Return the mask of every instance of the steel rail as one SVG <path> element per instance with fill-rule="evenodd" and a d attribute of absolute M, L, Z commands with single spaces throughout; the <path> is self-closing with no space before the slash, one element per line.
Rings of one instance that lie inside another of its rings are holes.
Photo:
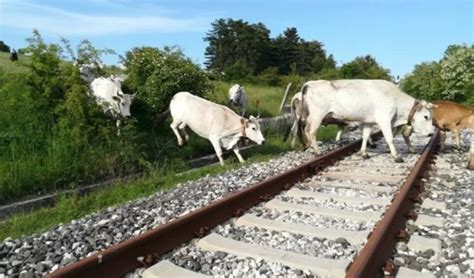
<path fill-rule="evenodd" d="M 358 140 L 348 145 L 335 149 L 313 160 L 291 169 L 281 174 L 267 179 L 254 185 L 232 193 L 205 206 L 135 237 L 117 244 L 97 253 L 50 273 L 47 277 L 116 277 L 121 276 L 143 265 L 136 258 L 141 257 L 145 258 L 145 263 L 150 264 L 161 255 L 194 238 L 206 235 L 209 230 L 231 218 L 242 215 L 244 211 L 264 201 L 269 200 L 273 196 L 292 187 L 296 182 L 301 181 L 346 156 L 350 155 L 359 148 L 362 140 Z M 373 135 L 374 139 L 381 138 L 381 133 L 379 132 Z"/>
<path fill-rule="evenodd" d="M 384 277 L 383 269 L 389 259 L 391 258 L 393 250 L 400 234 L 404 231 L 407 219 L 413 215 L 411 213 L 414 207 L 415 202 L 419 201 L 418 196 L 421 190 L 421 185 L 420 181 L 432 158 L 439 140 L 439 132 L 438 129 L 429 142 L 425 147 L 420 157 L 406 180 L 393 200 L 391 205 L 370 235 L 366 244 L 353 261 L 348 267 L 346 273 L 346 277 Z"/>

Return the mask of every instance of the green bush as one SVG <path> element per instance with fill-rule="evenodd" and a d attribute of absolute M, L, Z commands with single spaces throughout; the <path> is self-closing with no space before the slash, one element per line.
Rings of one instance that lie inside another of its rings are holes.
<path fill-rule="evenodd" d="M 28 73 L 6 74 L 0 71 L 0 145 L 0 204 L 27 195 L 75 186 L 84 182 L 90 182 L 105 178 L 134 172 L 143 167 L 143 154 L 137 142 L 137 135 L 133 122 L 127 121 L 121 129 L 121 136 L 117 135 L 114 119 L 103 113 L 102 109 L 88 95 L 88 86 L 80 79 L 78 70 L 69 63 L 65 63 L 60 57 L 62 50 L 59 46 L 45 43 L 37 31 L 28 40 L 29 44 L 27 51 L 31 54 Z"/>
<path fill-rule="evenodd" d="M 173 95 L 181 91 L 188 91 L 195 95 L 202 96 L 210 91 L 211 87 L 210 83 L 205 73 L 179 50 L 167 48 L 161 50 L 157 48 L 147 47 L 135 48 L 127 53 L 124 62 L 126 66 L 127 77 L 126 84 L 129 88 L 137 94 L 137 99 L 145 104 L 142 108 L 146 111 L 135 111 L 138 113 L 146 114 L 148 118 L 153 117 L 167 109 Z"/>
<path fill-rule="evenodd" d="M 262 73 L 261 72 L 255 80 L 257 84 L 272 86 L 277 86 L 279 85 L 281 81 L 281 77 L 278 72 L 278 68 L 276 67 L 272 67 L 265 69 Z"/>

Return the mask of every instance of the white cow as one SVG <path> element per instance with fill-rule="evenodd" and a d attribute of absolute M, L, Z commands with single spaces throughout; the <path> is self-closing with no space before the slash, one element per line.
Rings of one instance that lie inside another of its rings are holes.
<path fill-rule="evenodd" d="M 100 77 L 94 79 L 90 85 L 92 95 L 100 105 L 104 108 L 104 112 L 111 112 L 115 116 L 122 115 L 120 116 L 127 117 L 131 116 L 130 111 L 130 107 L 133 99 L 135 95 L 124 94 L 117 80 L 108 78 Z"/>
<path fill-rule="evenodd" d="M 184 140 L 187 141 L 189 137 L 185 129 L 187 125 L 188 127 L 200 136 L 209 140 L 213 146 L 221 165 L 225 165 L 222 156 L 222 147 L 228 150 L 232 149 L 241 163 L 245 161 L 240 154 L 237 142 L 242 138 L 248 138 L 260 145 L 265 142 L 256 118 L 252 116 L 248 119 L 241 117 L 229 108 L 225 106 L 214 103 L 186 92 L 179 92 L 173 96 L 169 108 L 173 120 L 170 126 L 178 139 L 178 145 L 182 146 L 184 142 L 181 136 L 180 131 L 184 133 Z"/>
<path fill-rule="evenodd" d="M 109 78 L 101 77 L 96 78 L 97 72 L 101 65 L 100 63 L 79 64 L 76 62 L 73 64 L 79 68 L 81 78 L 89 84 L 90 88 L 90 94 L 103 109 L 105 113 L 109 112 L 116 118 L 116 125 L 118 129 L 122 123 L 118 116 L 127 117 L 131 116 L 130 109 L 134 95 L 124 94 L 121 88 L 121 84 L 124 80 L 126 76 L 117 76 L 111 75 Z M 119 128 L 116 134 L 120 135 L 120 129 Z"/>
<path fill-rule="evenodd" d="M 397 163 L 403 161 L 399 156 L 393 143 L 393 134 L 392 129 L 406 125 L 404 133 L 408 133 L 412 131 L 426 135 L 431 135 L 435 131 L 432 122 L 432 104 L 417 100 L 403 92 L 393 83 L 383 80 L 337 80 L 333 81 L 319 80 L 305 83 L 302 89 L 303 101 L 308 104 L 309 114 L 302 141 L 306 141 L 306 147 L 311 147 L 319 154 L 319 149 L 314 136 L 325 116 L 330 113 L 335 118 L 345 121 L 355 121 L 363 123 L 363 142 L 359 153 L 364 157 L 367 157 L 366 146 L 373 125 L 377 124 L 380 128 L 390 149 L 391 154 Z M 308 140 L 312 143 L 308 146 Z"/>
<path fill-rule="evenodd" d="M 309 113 L 308 109 L 307 104 L 302 102 L 302 92 L 297 92 L 293 97 L 291 101 L 291 111 L 294 121 L 292 126 L 290 130 L 290 134 L 292 137 L 291 145 L 294 149 L 296 139 L 298 132 L 298 128 L 300 133 L 306 125 L 306 121 Z M 321 124 L 324 126 L 331 124 L 337 125 L 338 129 L 335 140 L 339 145 L 344 127 L 348 126 L 350 130 L 352 130 L 358 127 L 358 123 L 353 122 L 349 123 L 336 119 L 332 117 L 328 114 L 323 120 Z M 372 142 L 369 137 L 369 144 L 372 145 Z"/>
<path fill-rule="evenodd" d="M 238 107 L 240 112 L 240 115 L 243 116 L 245 115 L 247 103 L 247 95 L 244 89 L 244 87 L 239 85 L 240 84 L 235 84 L 230 88 L 228 93 L 229 97 L 229 100 L 231 107 L 234 106 Z"/>

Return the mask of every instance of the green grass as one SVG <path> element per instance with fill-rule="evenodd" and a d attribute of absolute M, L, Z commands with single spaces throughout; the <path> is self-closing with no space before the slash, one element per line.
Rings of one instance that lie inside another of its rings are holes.
<path fill-rule="evenodd" d="M 256 116 L 258 113 L 256 105 L 256 101 L 259 100 L 260 112 L 261 117 L 272 117 L 278 115 L 280 105 L 284 95 L 285 87 L 280 87 L 264 86 L 252 84 L 240 84 L 244 87 L 248 97 L 247 109 L 246 116 L 251 115 Z M 234 83 L 228 83 L 220 81 L 214 82 L 214 91 L 208 98 L 213 101 L 227 105 L 228 101 L 228 90 Z M 289 95 L 287 102 L 288 104 L 292 96 L 293 95 Z"/>
<path fill-rule="evenodd" d="M 65 223 L 110 206 L 119 205 L 138 198 L 151 195 L 157 192 L 170 189 L 185 181 L 195 180 L 207 175 L 213 175 L 237 168 L 241 167 L 236 158 L 235 155 L 231 154 L 224 167 L 214 164 L 190 171 L 184 172 L 178 175 L 173 171 L 167 171 L 164 169 L 153 171 L 142 177 L 136 180 L 128 182 L 115 184 L 84 196 L 63 197 L 52 207 L 39 209 L 33 212 L 27 213 L 17 214 L 0 223 L 0 241 L 8 237 L 16 238 L 42 232 L 52 227 L 61 223 Z M 266 161 L 286 151 L 290 150 L 289 142 L 282 142 L 280 137 L 273 135 L 268 137 L 265 145 L 257 146 L 248 151 L 242 156 L 247 160 L 245 164 L 262 161 Z M 335 135 L 335 128 L 331 127 L 321 129 L 318 139 L 333 139 Z"/>
<path fill-rule="evenodd" d="M 24 72 L 28 71 L 28 67 L 26 66 L 29 62 L 29 57 L 27 56 L 18 54 L 18 56 L 19 60 L 14 62 L 10 61 L 9 56 L 10 58 L 10 54 L 5 52 L 0 52 L 0 66 L 6 74 L 7 73 L 15 73 Z"/>

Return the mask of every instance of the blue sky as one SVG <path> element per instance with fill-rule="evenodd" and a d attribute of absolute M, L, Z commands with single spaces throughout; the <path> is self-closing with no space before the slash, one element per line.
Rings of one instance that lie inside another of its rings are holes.
<path fill-rule="evenodd" d="M 270 29 L 272 38 L 288 27 L 297 27 L 301 37 L 307 40 L 317 40 L 323 43 L 327 52 L 333 54 L 338 63 L 348 62 L 357 56 L 371 54 L 394 75 L 403 75 L 412 71 L 413 66 L 422 62 L 440 59 L 449 44 L 474 44 L 474 0 L 312 0 L 267 0 L 173 0 L 151 1 L 115 0 L 74 0 L 70 1 L 58 0 L 41 1 L 37 0 L 0 0 L 0 39 L 15 49 L 26 46 L 25 38 L 30 36 L 33 28 L 38 29 L 47 42 L 59 42 L 60 35 L 69 38 L 74 46 L 82 39 L 89 39 L 96 47 L 114 49 L 119 55 L 136 46 L 151 46 L 178 45 L 184 50 L 185 54 L 201 65 L 204 61 L 204 51 L 206 44 L 202 39 L 210 28 L 210 23 L 219 18 L 243 19 L 252 23 L 262 22 Z M 108 56 L 103 59 L 108 65 L 118 62 L 118 56 Z"/>

